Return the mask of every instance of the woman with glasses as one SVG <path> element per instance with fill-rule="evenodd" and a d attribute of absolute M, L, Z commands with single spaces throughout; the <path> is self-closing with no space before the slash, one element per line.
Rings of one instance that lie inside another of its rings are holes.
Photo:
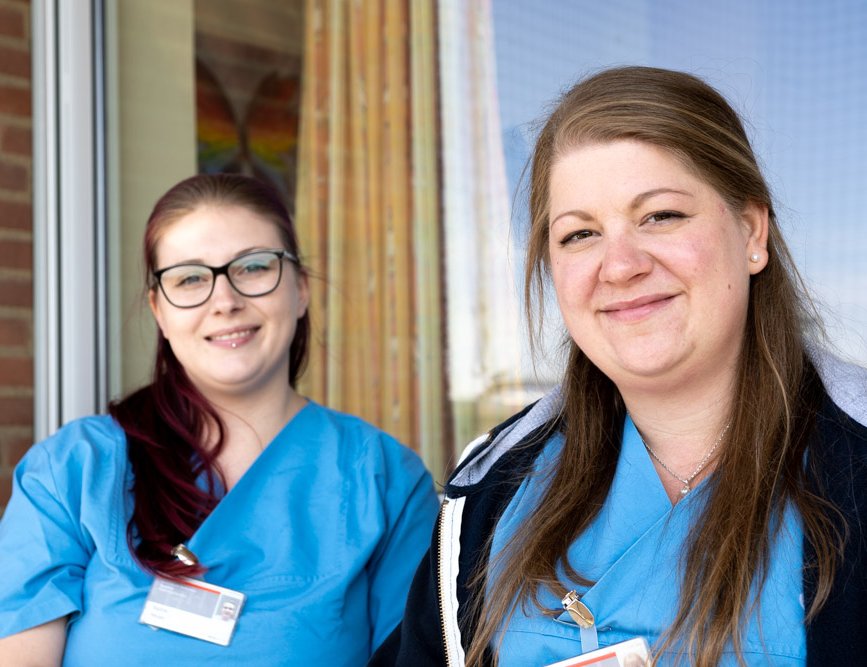
<path fill-rule="evenodd" d="M 309 335 L 308 286 L 292 223 L 275 190 L 257 181 L 237 175 L 201 175 L 178 183 L 157 202 L 148 222 L 144 239 L 149 304 L 159 328 L 153 382 L 109 407 L 110 415 L 77 419 L 31 449 L 16 469 L 13 493 L 0 528 L 0 664 L 76 665 L 197 664 L 360 665 L 398 622 L 412 573 L 427 544 L 437 505 L 432 480 L 415 454 L 369 424 L 306 400 L 294 389 L 305 364 Z"/>

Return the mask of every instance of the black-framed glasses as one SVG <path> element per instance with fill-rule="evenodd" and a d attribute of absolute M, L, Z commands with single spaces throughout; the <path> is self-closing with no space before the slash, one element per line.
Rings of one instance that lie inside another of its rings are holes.
<path fill-rule="evenodd" d="M 278 287 L 282 276 L 283 259 L 298 264 L 298 258 L 287 250 L 276 249 L 255 251 L 240 256 L 221 266 L 217 267 L 192 263 L 177 264 L 153 272 L 153 276 L 169 303 L 178 308 L 193 308 L 204 304 L 212 295 L 217 277 L 224 274 L 231 286 L 240 294 L 247 297 L 263 296 L 272 292 Z"/>

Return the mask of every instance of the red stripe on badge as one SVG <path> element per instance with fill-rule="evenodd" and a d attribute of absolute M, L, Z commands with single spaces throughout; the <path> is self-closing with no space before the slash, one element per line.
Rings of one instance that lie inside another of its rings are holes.
<path fill-rule="evenodd" d="M 175 582 L 181 585 L 190 587 L 207 592 L 212 594 L 219 595 L 220 591 L 211 588 L 204 585 L 200 585 L 193 582 L 182 580 L 175 580 Z"/>
<path fill-rule="evenodd" d="M 615 664 L 619 664 L 616 653 L 614 652 L 609 653 L 585 660 L 579 660 L 566 667 L 584 667 L 590 665 L 592 665 L 613 659 L 616 661 Z"/>

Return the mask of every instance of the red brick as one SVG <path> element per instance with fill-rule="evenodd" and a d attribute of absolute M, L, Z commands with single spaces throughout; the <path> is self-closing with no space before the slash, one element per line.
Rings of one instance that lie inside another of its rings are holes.
<path fill-rule="evenodd" d="M 8 503 L 11 494 L 12 478 L 11 471 L 7 473 L 0 471 L 0 510 L 2 510 Z"/>
<path fill-rule="evenodd" d="M 32 245 L 30 241 L 5 240 L 0 242 L 0 267 L 11 269 L 32 269 Z"/>
<path fill-rule="evenodd" d="M 26 428 L 27 435 L 20 435 L 8 436 L 0 438 L 0 462 L 9 470 L 13 469 L 20 460 L 33 445 L 33 441 L 32 428 Z M 22 432 L 16 429 L 18 433 Z"/>
<path fill-rule="evenodd" d="M 31 91 L 29 87 L 17 87 L 6 85 L 0 85 L 0 113 L 5 113 L 17 116 L 31 118 Z"/>
<path fill-rule="evenodd" d="M 32 334 L 32 330 L 31 321 L 18 318 L 14 318 L 0 318 L 0 346 L 20 346 L 25 347 L 29 346 Z"/>
<path fill-rule="evenodd" d="M 31 426 L 33 419 L 33 398 L 29 395 L 25 397 L 0 397 L 0 425 L 8 426 L 12 425 L 17 426 Z"/>
<path fill-rule="evenodd" d="M 0 199 L 0 228 L 15 229 L 32 229 L 33 225 L 32 214 L 32 205 L 28 202 L 17 202 Z"/>
<path fill-rule="evenodd" d="M 0 6 L 0 35 L 22 38 L 26 38 L 26 23 L 25 19 L 26 7 L 16 7 Z"/>
<path fill-rule="evenodd" d="M 19 48 L 4 46 L 0 45 L 0 74 L 4 74 L 14 77 L 29 81 L 31 73 L 31 65 L 30 52 L 25 48 Z"/>
<path fill-rule="evenodd" d="M 31 156 L 32 152 L 32 142 L 31 131 L 29 127 L 9 126 L 0 128 L 0 149 L 7 154 L 25 156 Z"/>
<path fill-rule="evenodd" d="M 29 190 L 29 175 L 27 167 L 17 164 L 11 164 L 0 160 L 0 189 L 4 189 L 21 192 Z"/>
<path fill-rule="evenodd" d="M 32 308 L 33 303 L 32 281 L 27 280 L 18 280 L 0 279 L 0 306 Z"/>
<path fill-rule="evenodd" d="M 28 357 L 0 357 L 0 386 L 11 387 L 32 388 L 33 384 L 33 366 L 32 359 Z"/>

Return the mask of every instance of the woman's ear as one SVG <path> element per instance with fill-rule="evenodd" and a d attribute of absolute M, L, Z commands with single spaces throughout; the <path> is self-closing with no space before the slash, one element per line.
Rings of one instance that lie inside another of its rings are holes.
<path fill-rule="evenodd" d="M 747 237 L 745 249 L 750 274 L 755 275 L 762 271 L 767 264 L 768 260 L 767 244 L 769 231 L 769 211 L 766 205 L 756 202 L 748 202 L 740 215 Z"/>
<path fill-rule="evenodd" d="M 297 303 L 296 310 L 298 319 L 304 316 L 309 306 L 310 297 L 309 282 L 307 274 L 303 271 L 296 271 L 297 299 Z"/>

